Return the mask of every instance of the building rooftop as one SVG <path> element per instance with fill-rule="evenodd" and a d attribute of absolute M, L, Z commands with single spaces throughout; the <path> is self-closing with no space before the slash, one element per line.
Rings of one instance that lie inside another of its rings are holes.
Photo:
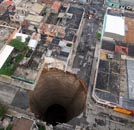
<path fill-rule="evenodd" d="M 76 34 L 82 19 L 83 13 L 84 10 L 80 7 L 78 5 L 78 7 L 68 4 L 64 4 L 64 8 L 62 5 L 62 2 L 57 1 L 51 3 L 55 3 L 51 6 L 52 5 L 41 4 L 41 1 L 38 3 L 25 0 L 22 2 L 18 0 L 18 4 L 16 6 L 16 15 L 12 14 L 11 16 L 16 18 L 17 19 L 12 19 L 10 23 L 15 23 L 13 24 L 19 23 L 18 29 L 20 26 L 20 30 L 16 30 L 14 34 L 14 28 L 10 27 L 11 28 L 5 28 L 5 26 L 9 24 L 7 23 L 6 25 L 0 26 L 0 32 L 1 36 L 0 41 L 0 48 L 2 48 L 5 43 L 10 43 L 10 41 L 14 38 L 22 40 L 19 42 L 27 43 L 29 48 L 23 58 L 17 65 L 15 69 L 11 74 L 12 78 L 16 79 L 15 81 L 19 80 L 19 81 L 23 82 L 30 83 L 30 85 L 36 83 L 37 77 L 42 67 L 43 62 L 45 57 L 46 62 L 45 65 L 50 64 L 47 66 L 57 66 L 54 68 L 58 68 L 62 70 L 64 70 L 66 66 L 67 67 L 70 56 L 71 57 L 73 45 L 73 40 L 76 36 L 74 35 Z M 58 19 L 58 14 L 53 11 L 59 8 L 59 12 L 64 12 L 63 17 L 66 13 L 68 17 L 62 19 L 64 20 Z M 38 33 L 39 31 L 40 36 L 36 35 L 33 35 L 33 33 Z M 11 56 L 16 55 L 15 51 L 12 52 Z M 23 17 L 21 23 L 19 17 Z M 55 25 L 51 22 L 51 21 L 55 21 Z M 49 17 L 44 17 L 45 15 Z M 45 22 L 48 21 L 48 23 Z M 43 12 L 43 17 L 42 15 Z M 9 42 L 6 41 L 8 40 Z"/>
<path fill-rule="evenodd" d="M 4 6 L 0 5 L 0 16 L 2 16 L 7 10 Z"/>
<path fill-rule="evenodd" d="M 134 18 L 129 18 L 125 17 L 125 36 L 124 41 L 128 43 L 134 43 L 134 35 L 133 37 L 134 31 Z"/>
<path fill-rule="evenodd" d="M 43 5 L 36 3 L 34 3 L 31 8 L 31 11 L 36 12 L 34 13 L 40 14 L 42 11 L 44 7 Z"/>
<path fill-rule="evenodd" d="M 61 2 L 59 1 L 55 1 L 52 6 L 51 9 L 57 11 L 59 10 L 61 6 Z"/>
<path fill-rule="evenodd" d="M 119 35 L 124 36 L 125 36 L 125 21 L 123 17 L 114 16 L 110 15 L 106 15 L 106 23 L 105 32 L 106 32 Z"/>
<path fill-rule="evenodd" d="M 134 100 L 134 61 L 132 60 L 127 60 L 127 66 L 128 80 L 128 89 L 129 95 L 129 99 Z"/>
<path fill-rule="evenodd" d="M 0 51 L 0 69 L 1 69 L 8 57 L 11 53 L 13 51 L 14 47 L 7 45 L 3 46 L 5 47 Z"/>
<path fill-rule="evenodd" d="M 35 49 L 37 47 L 38 41 L 33 39 L 30 39 L 29 44 L 28 42 L 28 47 L 31 48 Z"/>
<path fill-rule="evenodd" d="M 97 77 L 96 84 L 95 93 L 99 99 L 104 100 L 126 109 L 133 110 L 134 106 L 133 104 L 134 96 L 134 86 L 133 84 L 134 78 L 133 72 L 134 74 L 134 54 L 133 50 L 134 50 L 133 40 L 133 36 L 134 27 L 133 29 L 134 22 L 133 18 L 123 17 L 122 16 L 120 11 L 115 10 L 115 15 L 114 13 L 110 15 L 109 14 L 105 16 L 104 22 L 103 24 L 104 34 L 102 37 L 100 53 L 99 57 Z"/>
<path fill-rule="evenodd" d="M 46 35 L 54 37 L 55 36 L 59 37 L 64 38 L 65 34 L 65 28 L 64 27 L 51 24 L 46 24 L 46 23 L 40 26 L 42 27 L 40 27 L 41 33 L 42 33 Z"/>
<path fill-rule="evenodd" d="M 39 23 L 43 20 L 43 16 L 36 15 L 38 16 L 34 15 L 30 15 L 30 14 L 24 18 L 26 19 L 24 20 L 27 20 L 33 23 Z"/>
<path fill-rule="evenodd" d="M 13 127 L 12 130 L 31 130 L 33 123 L 33 121 L 28 119 L 22 118 L 18 119 L 13 123 Z"/>
<path fill-rule="evenodd" d="M 117 4 L 116 3 L 123 5 L 127 6 L 125 5 L 127 5 L 131 6 L 129 5 L 134 5 L 134 1 L 132 0 L 104 0 L 110 2 Z"/>
<path fill-rule="evenodd" d="M 54 3 L 50 0 L 41 0 L 42 2 L 43 3 L 48 4 L 52 4 Z"/>
<path fill-rule="evenodd" d="M 9 26 L 6 26 L 0 25 L 0 50 L 2 48 L 4 44 L 8 44 L 15 34 L 16 34 L 17 31 L 18 30 Z"/>
<path fill-rule="evenodd" d="M 8 1 L 4 1 L 2 4 L 9 6 L 14 4 L 15 3 L 11 0 L 6 0 Z"/>

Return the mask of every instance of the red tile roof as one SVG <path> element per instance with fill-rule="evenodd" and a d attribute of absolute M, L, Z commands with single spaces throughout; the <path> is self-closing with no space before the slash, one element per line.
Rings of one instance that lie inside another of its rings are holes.
<path fill-rule="evenodd" d="M 115 48 L 115 52 L 117 52 L 123 55 L 128 55 L 128 48 L 126 47 L 116 45 Z"/>
<path fill-rule="evenodd" d="M 59 10 L 61 6 L 61 2 L 59 1 L 55 1 L 52 6 L 51 9 L 57 11 Z"/>
<path fill-rule="evenodd" d="M 13 2 L 9 0 L 10 1 L 6 1 L 2 3 L 5 5 L 12 5 L 13 3 Z"/>

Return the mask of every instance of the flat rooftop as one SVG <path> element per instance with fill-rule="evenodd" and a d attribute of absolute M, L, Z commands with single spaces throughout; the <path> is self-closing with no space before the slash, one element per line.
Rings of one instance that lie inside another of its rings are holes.
<path fill-rule="evenodd" d="M 119 35 L 124 36 L 125 36 L 125 21 L 123 17 L 116 16 L 110 15 L 106 15 L 106 19 L 105 32 L 107 32 Z"/>
<path fill-rule="evenodd" d="M 125 17 L 125 34 L 124 41 L 128 43 L 134 44 L 134 34 L 133 36 L 134 32 L 134 18 L 129 18 Z"/>
<path fill-rule="evenodd" d="M 114 103 L 118 103 L 119 102 L 120 82 L 120 63 L 117 61 L 116 61 L 100 60 L 98 73 L 96 85 L 97 91 L 97 95 L 98 93 L 100 97 L 101 96 L 102 99 L 108 100 Z M 107 99 L 105 99 L 105 96 L 107 93 Z M 105 93 L 104 96 L 103 95 L 102 97 L 103 93 Z M 112 98 L 110 98 L 110 97 L 114 97 Z M 100 92 L 99 90 L 100 88 Z M 109 97 L 108 99 L 108 95 Z"/>
<path fill-rule="evenodd" d="M 12 130 L 25 130 L 23 129 L 27 130 L 31 130 L 31 129 L 33 125 L 34 121 L 24 118 L 19 118 L 21 119 L 15 119 L 17 120 L 13 122 L 13 126 Z"/>
<path fill-rule="evenodd" d="M 29 15 L 25 17 L 25 20 L 32 22 L 39 23 L 43 20 L 43 16 L 36 15 L 38 16 L 34 15 L 29 14 Z"/>
<path fill-rule="evenodd" d="M 0 50 L 2 48 L 4 44 L 8 43 L 8 41 L 11 41 L 9 40 L 13 38 L 13 35 L 16 30 L 17 29 L 6 26 L 0 25 Z"/>
<path fill-rule="evenodd" d="M 127 109 L 132 110 L 134 109 L 134 103 L 133 105 L 134 99 L 134 88 L 133 84 L 134 78 L 133 72 L 134 73 L 134 50 L 134 46 L 133 44 L 129 44 L 123 41 L 109 39 L 109 38 L 104 37 L 102 40 L 102 45 L 100 51 L 98 71 L 96 83 L 95 93 L 100 99 L 111 102 L 112 103 L 120 106 Z"/>
<path fill-rule="evenodd" d="M 130 99 L 134 100 L 134 60 L 127 60 L 127 67 L 128 81 L 128 87 L 129 95 L 129 99 Z"/>
<path fill-rule="evenodd" d="M 11 53 L 13 51 L 14 47 L 7 45 L 6 44 L 2 50 L 1 49 L 0 56 L 0 70 Z"/>

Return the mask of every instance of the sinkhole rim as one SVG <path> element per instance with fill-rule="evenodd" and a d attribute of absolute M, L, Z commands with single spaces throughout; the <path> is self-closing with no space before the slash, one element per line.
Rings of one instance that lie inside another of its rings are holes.
<path fill-rule="evenodd" d="M 76 75 L 58 70 L 48 70 L 50 71 L 43 70 L 36 87 L 34 90 L 29 93 L 30 105 L 31 112 L 33 113 L 40 119 L 47 122 L 45 118 L 45 121 L 43 116 L 46 115 L 47 109 L 55 104 L 57 104 L 65 108 L 67 115 L 67 117 L 65 121 L 61 123 L 67 123 L 67 122 L 81 114 L 86 106 L 87 94 L 87 87 L 84 83 L 83 81 L 76 77 Z"/>

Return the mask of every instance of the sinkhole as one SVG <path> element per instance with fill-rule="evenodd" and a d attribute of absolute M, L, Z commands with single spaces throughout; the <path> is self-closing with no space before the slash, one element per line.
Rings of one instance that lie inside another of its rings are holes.
<path fill-rule="evenodd" d="M 87 88 L 83 82 L 74 75 L 67 72 L 66 73 L 62 71 L 53 69 L 52 69 L 48 71 L 47 70 L 43 70 L 36 87 L 31 93 L 30 91 L 30 108 L 31 110 L 36 116 L 45 121 L 49 124 L 51 124 L 54 126 L 58 124 L 59 123 L 65 123 L 82 113 L 86 104 L 87 90 Z"/>

